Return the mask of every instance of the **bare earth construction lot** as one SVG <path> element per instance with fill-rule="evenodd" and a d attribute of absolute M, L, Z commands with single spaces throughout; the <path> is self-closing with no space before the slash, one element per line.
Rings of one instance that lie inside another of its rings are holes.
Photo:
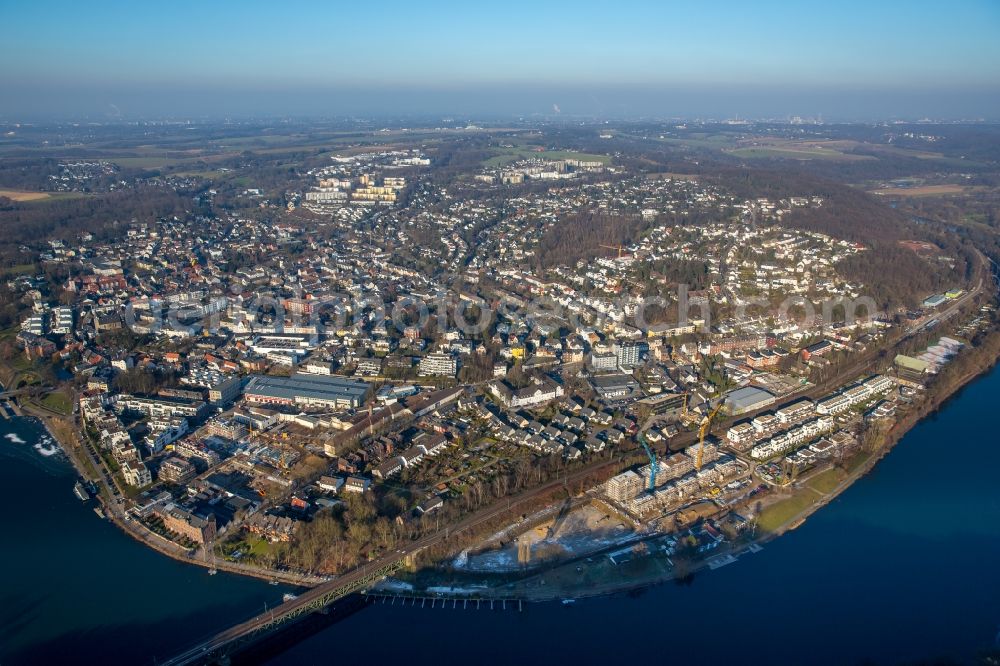
<path fill-rule="evenodd" d="M 928 185 L 913 187 L 895 187 L 878 189 L 871 191 L 875 194 L 889 196 L 933 196 L 957 194 L 961 194 L 965 192 L 965 187 L 953 184 L 942 184 L 940 185 Z"/>
<path fill-rule="evenodd" d="M 49 193 L 41 192 L 33 192 L 13 190 L 0 189 L 0 197 L 5 197 L 17 202 L 35 201 L 36 200 L 46 199 L 50 197 Z"/>

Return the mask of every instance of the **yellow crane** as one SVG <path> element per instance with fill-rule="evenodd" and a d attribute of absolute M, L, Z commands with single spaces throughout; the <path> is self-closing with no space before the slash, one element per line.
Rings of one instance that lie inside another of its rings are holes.
<path fill-rule="evenodd" d="M 724 403 L 720 402 L 706 417 L 704 417 L 699 428 L 699 447 L 697 453 L 696 462 L 695 466 L 697 471 L 701 470 L 703 462 L 704 448 L 705 437 L 709 429 L 712 420 L 720 410 Z"/>
<path fill-rule="evenodd" d="M 620 244 L 616 245 L 599 244 L 600 247 L 608 249 L 617 250 L 619 260 L 623 255 L 623 251 L 625 250 L 624 246 Z"/>

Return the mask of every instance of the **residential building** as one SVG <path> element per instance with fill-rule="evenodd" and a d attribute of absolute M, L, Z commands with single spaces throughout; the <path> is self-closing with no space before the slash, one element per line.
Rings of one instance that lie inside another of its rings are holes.
<path fill-rule="evenodd" d="M 140 461 L 134 460 L 125 460 L 122 464 L 121 470 L 125 481 L 128 485 L 135 487 L 141 487 L 146 486 L 152 483 L 152 477 L 146 465 Z"/>
<path fill-rule="evenodd" d="M 418 368 L 419 375 L 424 376 L 437 376 L 454 377 L 457 372 L 457 359 L 451 355 L 443 354 L 430 354 L 420 360 Z"/>
<path fill-rule="evenodd" d="M 155 512 L 162 518 L 165 528 L 198 544 L 202 545 L 210 543 L 214 540 L 216 532 L 216 520 L 214 515 L 210 514 L 204 518 L 198 516 L 183 508 L 171 503 L 156 508 Z"/>
<path fill-rule="evenodd" d="M 196 470 L 193 464 L 183 458 L 177 457 L 172 457 L 165 460 L 160 466 L 158 475 L 160 480 L 170 483 L 181 484 L 193 478 L 196 474 Z"/>
<path fill-rule="evenodd" d="M 493 380 L 488 385 L 489 390 L 507 408 L 535 407 L 562 396 L 564 392 L 562 386 L 549 379 L 543 379 L 533 378 L 529 386 L 519 389 L 514 389 L 506 382 L 502 380 Z"/>
<path fill-rule="evenodd" d="M 643 479 L 635 471 L 630 470 L 613 477 L 605 483 L 605 491 L 609 498 L 618 502 L 626 502 L 632 499 L 640 493 L 643 488 Z"/>

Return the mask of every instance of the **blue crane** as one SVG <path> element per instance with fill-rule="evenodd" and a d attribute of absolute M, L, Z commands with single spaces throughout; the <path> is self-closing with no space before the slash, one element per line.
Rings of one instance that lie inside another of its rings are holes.
<path fill-rule="evenodd" d="M 655 481 L 658 471 L 658 461 L 655 453 L 648 444 L 643 433 L 641 431 L 638 435 L 638 439 L 650 460 L 650 472 L 648 482 L 648 489 L 651 493 L 655 487 Z"/>

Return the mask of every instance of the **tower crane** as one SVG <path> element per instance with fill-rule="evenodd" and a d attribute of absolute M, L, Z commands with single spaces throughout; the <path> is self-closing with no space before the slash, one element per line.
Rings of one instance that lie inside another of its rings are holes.
<path fill-rule="evenodd" d="M 655 487 L 655 481 L 658 471 L 658 461 L 655 453 L 648 444 L 643 432 L 639 432 L 637 438 L 650 460 L 650 472 L 648 480 L 648 489 L 651 493 Z"/>
<path fill-rule="evenodd" d="M 599 244 L 600 247 L 608 249 L 617 250 L 619 259 L 622 257 L 624 249 L 625 249 L 623 245 L 619 244 L 617 245 L 613 245 Z"/>
<path fill-rule="evenodd" d="M 704 448 L 705 437 L 709 429 L 712 420 L 720 410 L 724 403 L 720 402 L 702 421 L 699 428 L 699 447 L 697 453 L 696 462 L 695 466 L 697 471 L 701 470 L 703 462 Z"/>

